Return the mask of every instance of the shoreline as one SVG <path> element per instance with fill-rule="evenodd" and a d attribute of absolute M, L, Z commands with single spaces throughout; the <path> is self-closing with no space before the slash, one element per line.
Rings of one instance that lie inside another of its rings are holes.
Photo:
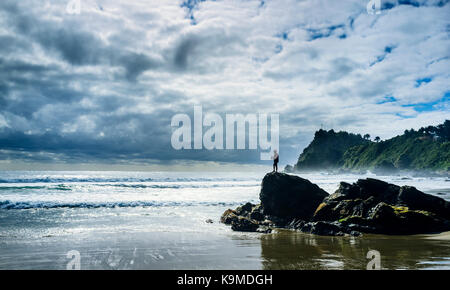
<path fill-rule="evenodd" d="M 25 176 L 7 175 L 2 176 L 18 188 L 14 190 L 3 189 L 3 199 L 19 202 L 34 201 L 51 201 L 59 205 L 81 200 L 99 205 L 111 200 L 119 202 L 142 201 L 161 201 L 163 206 L 133 207 L 64 208 L 0 209 L 3 231 L 0 237 L 0 269 L 65 269 L 68 261 L 67 253 L 72 250 L 80 251 L 82 269 L 213 269 L 222 270 L 293 269 L 365 269 L 367 264 L 367 252 L 372 249 L 380 252 L 382 267 L 389 269 L 450 269 L 450 251 L 449 232 L 429 235 L 395 236 L 365 234 L 361 237 L 320 236 L 288 230 L 280 230 L 271 234 L 233 232 L 229 227 L 218 222 L 221 213 L 230 207 L 220 203 L 231 201 L 256 202 L 259 195 L 261 175 L 227 173 L 217 174 L 176 173 L 168 174 L 147 173 L 143 174 L 125 172 L 108 174 L 67 172 L 63 176 L 57 173 L 23 173 Z M 308 175 L 310 179 L 331 192 L 335 190 L 342 179 L 353 183 L 357 178 L 353 176 L 342 176 Z M 444 180 L 417 179 L 413 184 L 422 189 L 439 189 L 448 187 Z M 40 180 L 44 177 L 50 181 L 51 188 L 19 188 L 18 179 L 30 181 Z M 150 180 L 157 185 L 164 185 L 159 188 L 144 186 L 123 187 L 118 184 L 148 185 L 146 180 Z M 71 191 L 52 189 L 54 184 L 65 184 Z M 412 182 L 393 178 L 391 182 L 403 184 Z M 219 205 L 191 204 L 193 200 Z M 176 186 L 165 187 L 167 181 Z M 175 205 L 164 201 L 179 201 Z M 206 223 L 211 218 L 214 223 Z"/>
<path fill-rule="evenodd" d="M 303 232 L 298 230 L 282 228 L 276 228 L 270 233 L 261 233 L 261 235 L 267 235 L 283 233 L 293 233 L 297 234 L 299 233 L 307 235 L 310 235 L 314 237 L 322 237 L 347 238 L 355 239 L 374 238 L 380 238 L 393 239 L 400 238 L 398 239 L 411 238 L 425 239 L 442 240 L 450 240 L 450 231 L 440 232 L 442 233 L 426 234 L 399 235 L 375 234 L 371 234 L 367 233 L 360 236 L 332 236 L 318 235 L 316 234 Z"/>

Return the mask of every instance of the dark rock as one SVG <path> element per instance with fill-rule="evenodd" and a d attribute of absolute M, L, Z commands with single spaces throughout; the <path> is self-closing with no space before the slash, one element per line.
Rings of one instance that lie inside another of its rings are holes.
<path fill-rule="evenodd" d="M 277 216 L 270 215 L 266 216 L 270 222 L 270 226 L 279 227 L 284 227 L 292 220 L 288 219 L 279 217 Z"/>
<path fill-rule="evenodd" d="M 299 230 L 304 226 L 306 222 L 302 220 L 297 219 L 293 219 L 291 222 L 286 225 L 286 228 L 294 230 Z"/>
<path fill-rule="evenodd" d="M 343 235 L 342 228 L 338 223 L 333 223 L 320 221 L 318 222 L 314 222 L 311 228 L 311 233 L 321 235 L 327 235 L 331 236 L 336 235 Z"/>
<path fill-rule="evenodd" d="M 376 228 L 376 232 L 387 234 L 409 234 L 430 233 L 446 231 L 450 229 L 450 225 L 448 221 L 437 216 L 433 213 L 421 210 L 412 210 L 407 207 L 397 207 L 383 203 L 379 203 L 370 214 L 369 219 Z"/>
<path fill-rule="evenodd" d="M 326 221 L 330 221 L 338 219 L 340 215 L 335 209 L 339 202 L 332 200 L 326 200 L 320 204 L 319 205 L 316 209 L 313 215 L 313 220 L 315 221 L 319 221 L 321 220 Z"/>
<path fill-rule="evenodd" d="M 204 222 L 209 223 L 211 223 L 212 225 L 213 221 L 212 219 L 208 219 Z"/>
<path fill-rule="evenodd" d="M 333 221 L 348 217 L 359 216 L 365 216 L 374 204 L 377 204 L 373 198 L 369 198 L 365 200 L 358 198 L 356 199 L 346 199 L 341 201 L 337 201 L 332 199 L 326 200 L 322 203 L 317 208 L 313 218 L 314 221 Z"/>
<path fill-rule="evenodd" d="M 220 221 L 225 224 L 232 224 L 232 222 L 238 219 L 238 216 L 237 216 L 235 211 L 230 209 L 227 209 L 222 215 Z"/>
<path fill-rule="evenodd" d="M 333 236 L 342 236 L 346 235 L 355 236 L 360 236 L 363 234 L 359 231 L 360 227 L 349 227 L 337 221 L 333 222 L 322 221 L 313 222 L 303 223 L 299 229 L 303 232 L 320 235 Z"/>
<path fill-rule="evenodd" d="M 357 237 L 362 236 L 362 233 L 358 231 L 350 231 L 349 235 L 352 236 Z"/>
<path fill-rule="evenodd" d="M 413 187 L 407 186 L 402 187 L 371 178 L 361 179 L 352 184 L 341 182 L 336 192 L 330 195 L 309 181 L 296 176 L 278 173 L 270 173 L 264 177 L 260 194 L 261 204 L 257 205 L 247 203 L 234 210 L 229 209 L 222 215 L 221 222 L 231 225 L 233 230 L 240 231 L 267 233 L 271 232 L 272 228 L 285 228 L 320 235 L 332 235 L 336 236 L 347 235 L 358 236 L 362 233 L 389 234 L 415 234 L 436 233 L 450 230 L 450 203 L 441 198 L 424 193 Z"/>
<path fill-rule="evenodd" d="M 449 203 L 438 197 L 426 194 L 412 187 L 406 186 L 402 187 L 374 179 L 359 179 L 355 184 L 342 183 L 335 193 L 324 199 L 315 212 L 313 221 L 337 221 L 343 224 L 351 230 L 369 233 L 398 234 L 431 233 L 450 229 L 448 225 L 450 216 Z"/>
<path fill-rule="evenodd" d="M 248 218 L 239 216 L 239 217 L 231 222 L 231 229 L 235 231 L 252 232 L 256 232 L 256 231 L 259 227 L 258 223 L 257 223 L 253 221 Z"/>
<path fill-rule="evenodd" d="M 263 211 L 263 209 L 261 205 L 257 205 L 252 208 L 250 213 L 249 214 L 249 218 L 255 220 L 259 221 L 263 221 L 265 218 Z"/>
<path fill-rule="evenodd" d="M 264 213 L 266 214 L 288 219 L 297 218 L 308 220 L 312 217 L 316 208 L 328 194 L 318 186 L 305 179 L 301 178 L 297 176 L 280 173 L 269 173 L 263 178 L 260 196 L 261 204 L 264 209 Z"/>
<path fill-rule="evenodd" d="M 372 197 L 374 202 L 378 203 L 382 201 L 390 203 L 395 203 L 398 193 L 400 187 L 383 181 L 371 178 L 365 179 L 359 179 L 356 183 L 350 184 L 341 181 L 339 188 L 336 192 L 329 196 L 327 200 L 332 200 L 337 201 L 353 199 L 360 199 L 365 200 Z"/>
<path fill-rule="evenodd" d="M 243 205 L 238 207 L 235 211 L 237 215 L 241 216 L 245 216 L 249 214 L 252 210 L 252 209 L 255 205 L 249 202 L 247 202 L 247 203 Z"/>
<path fill-rule="evenodd" d="M 398 196 L 398 200 L 397 204 L 404 205 L 410 209 L 417 210 L 423 210 L 435 213 L 436 214 L 447 219 L 450 219 L 450 203 L 439 197 L 433 196 L 422 192 L 413 187 L 408 186 L 404 186 L 400 188 Z"/>
<path fill-rule="evenodd" d="M 402 233 L 405 234 L 436 233 L 448 230 L 450 229 L 450 223 L 437 217 L 433 213 L 422 211 L 407 210 L 402 212 L 398 213 L 399 227 L 395 229 L 391 227 L 391 233 L 396 234 Z"/>
<path fill-rule="evenodd" d="M 303 225 L 300 229 L 301 231 L 313 234 L 321 235 L 336 236 L 342 236 L 346 233 L 344 233 L 345 230 L 340 223 L 319 221 L 317 222 L 310 222 Z"/>
<path fill-rule="evenodd" d="M 381 202 L 371 210 L 368 217 L 371 221 L 380 226 L 384 225 L 384 227 L 389 233 L 389 229 L 398 227 L 398 221 L 399 223 L 398 217 L 395 212 L 393 207 L 383 202 Z"/>

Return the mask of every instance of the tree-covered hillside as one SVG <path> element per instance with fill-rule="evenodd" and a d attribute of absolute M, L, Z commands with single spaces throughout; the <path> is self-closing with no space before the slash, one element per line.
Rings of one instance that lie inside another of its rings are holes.
<path fill-rule="evenodd" d="M 317 131 L 313 140 L 300 156 L 295 167 L 296 170 L 325 169 L 331 169 L 388 171 L 405 170 L 438 171 L 449 173 L 450 169 L 450 121 L 446 120 L 443 124 L 436 126 L 430 126 L 414 130 L 406 130 L 403 135 L 382 141 L 377 137 L 375 142 L 368 140 L 368 133 L 364 136 L 343 132 L 326 131 L 322 130 Z"/>
<path fill-rule="evenodd" d="M 300 156 L 296 165 L 296 170 L 307 169 L 330 169 L 339 167 L 343 155 L 348 149 L 358 145 L 368 144 L 370 141 L 364 139 L 361 135 L 344 132 L 335 132 L 334 130 L 326 131 L 322 129 L 316 132 L 313 140 Z"/>

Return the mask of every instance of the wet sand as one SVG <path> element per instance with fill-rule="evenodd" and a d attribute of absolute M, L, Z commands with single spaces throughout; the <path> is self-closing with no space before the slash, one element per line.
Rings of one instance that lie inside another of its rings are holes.
<path fill-rule="evenodd" d="M 211 225 L 212 228 L 220 228 L 221 232 L 214 231 L 209 234 L 204 233 L 142 232 L 138 233 L 104 234 L 80 238 L 68 237 L 64 238 L 49 236 L 43 237 L 37 241 L 15 241 L 11 243 L 2 243 L 0 250 L 0 269 L 65 269 L 69 260 L 66 255 L 69 250 L 78 250 L 81 255 L 81 269 L 244 269 L 264 269 L 268 270 L 281 269 L 318 270 L 341 269 L 366 269 L 368 261 L 366 257 L 368 250 L 377 250 L 380 254 L 381 269 L 450 269 L 450 232 L 434 235 L 398 236 L 368 235 L 361 237 L 333 237 L 319 236 L 284 230 L 271 234 L 241 233 L 232 232 L 228 227 L 216 223 Z"/>
<path fill-rule="evenodd" d="M 172 173 L 99 172 L 4 172 L 1 178 L 9 181 L 0 194 L 6 205 L 15 205 L 14 209 L 0 209 L 0 269 L 65 269 L 69 261 L 67 254 L 71 250 L 79 251 L 81 258 L 81 269 L 298 269 L 366 269 L 369 259 L 365 258 L 369 249 L 380 252 L 382 269 L 450 269 L 450 232 L 433 235 L 399 236 L 365 235 L 359 238 L 317 236 L 284 230 L 271 234 L 233 232 L 230 227 L 218 222 L 222 213 L 227 209 L 249 201 L 257 204 L 262 176 L 257 174 L 250 176 L 241 173 L 225 174 Z M 397 177 L 386 177 L 387 181 L 402 185 L 407 184 L 449 199 L 448 181 L 432 178 L 413 178 L 405 181 Z M 362 176 L 333 176 L 320 174 L 305 176 L 331 193 L 335 190 L 339 181 L 353 182 Z M 212 219 L 214 223 L 206 223 L 206 219 Z M 141 201 L 149 205 L 140 207 Z M 109 206 L 110 202 L 121 206 Z"/>
<path fill-rule="evenodd" d="M 273 235 L 261 236 L 262 262 L 264 269 L 366 269 L 369 259 L 365 258 L 369 250 L 375 250 L 380 253 L 381 269 L 450 269 L 450 232 L 435 235 L 393 236 L 377 235 L 365 235 L 359 238 L 347 237 L 326 237 L 287 231 L 282 231 Z"/>

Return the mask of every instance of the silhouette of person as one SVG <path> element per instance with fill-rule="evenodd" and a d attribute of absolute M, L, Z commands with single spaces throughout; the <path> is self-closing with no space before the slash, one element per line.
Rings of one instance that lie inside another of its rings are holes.
<path fill-rule="evenodd" d="M 274 154 L 272 158 L 274 160 L 273 167 L 273 172 L 277 172 L 278 170 L 279 154 L 278 155 L 277 150 L 274 150 Z"/>

